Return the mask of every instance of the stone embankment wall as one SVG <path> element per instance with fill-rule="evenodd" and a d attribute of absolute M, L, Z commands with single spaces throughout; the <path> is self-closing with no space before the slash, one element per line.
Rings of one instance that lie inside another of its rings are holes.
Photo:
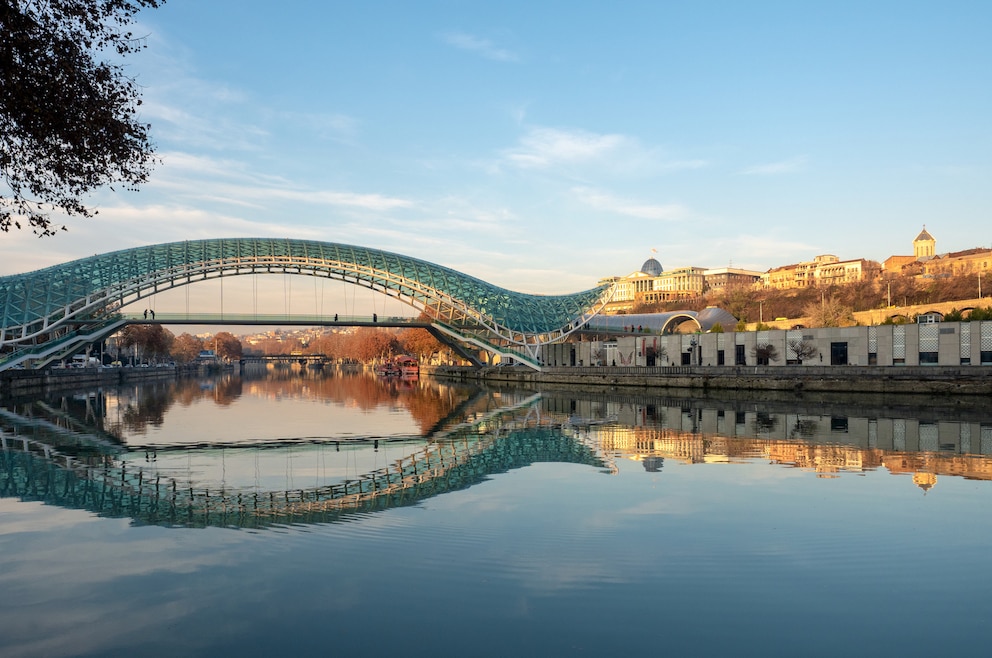
<path fill-rule="evenodd" d="M 79 368 L 32 370 L 10 370 L 0 373 L 0 397 L 14 396 L 39 391 L 52 391 L 77 389 L 95 386 L 112 386 L 128 381 L 138 381 L 176 378 L 179 371 L 173 367 L 151 368 Z"/>
<path fill-rule="evenodd" d="M 542 372 L 536 372 L 524 366 L 476 368 L 464 367 L 441 367 L 424 370 L 429 374 L 448 379 L 507 382 L 523 385 L 544 384 L 587 385 L 640 388 L 725 390 L 887 393 L 911 393 L 946 396 L 963 395 L 992 397 L 992 367 L 946 366 L 741 366 L 719 367 L 695 366 L 669 367 L 569 367 L 547 368 Z"/>

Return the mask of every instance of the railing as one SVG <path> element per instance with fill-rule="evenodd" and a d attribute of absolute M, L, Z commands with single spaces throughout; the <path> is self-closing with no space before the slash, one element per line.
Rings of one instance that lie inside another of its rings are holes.
<path fill-rule="evenodd" d="M 23 348 L 2 356 L 0 360 L 0 371 L 6 370 L 30 360 L 40 361 L 37 365 L 44 365 L 53 360 L 65 357 L 77 351 L 79 347 L 93 341 L 95 337 L 105 334 L 113 327 L 122 326 L 127 320 L 119 315 L 79 329 L 51 341 Z"/>
<path fill-rule="evenodd" d="M 142 313 L 121 314 L 123 318 L 133 323 L 146 323 L 167 324 L 171 323 L 194 324 L 259 324 L 334 325 L 352 326 L 357 325 L 412 326 L 428 327 L 431 323 L 421 321 L 414 317 L 398 316 L 348 316 L 336 314 L 272 314 L 250 313 L 192 313 L 158 312 L 146 314 Z"/>
<path fill-rule="evenodd" d="M 501 347 L 477 335 L 468 333 L 456 327 L 436 321 L 432 326 L 453 337 L 469 343 L 505 358 L 511 358 L 536 371 L 540 371 L 544 368 L 537 360 L 514 347 Z"/>

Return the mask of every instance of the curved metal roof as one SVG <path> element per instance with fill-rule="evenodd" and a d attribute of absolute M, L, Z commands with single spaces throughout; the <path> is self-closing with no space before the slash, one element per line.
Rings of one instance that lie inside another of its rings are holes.
<path fill-rule="evenodd" d="M 525 344 L 527 336 L 568 331 L 605 303 L 609 285 L 567 295 L 534 295 L 510 291 L 438 264 L 394 253 L 345 244 L 291 239 L 237 238 L 188 241 L 138 247 L 89 257 L 27 273 L 0 277 L 0 344 L 18 342 L 49 332 L 60 324 L 103 318 L 116 309 L 166 288 L 190 284 L 213 276 L 261 273 L 303 273 L 329 277 L 365 286 L 401 299 L 446 323 L 479 325 L 502 339 Z"/>
<path fill-rule="evenodd" d="M 717 307 L 706 307 L 700 312 L 689 310 L 642 314 L 612 315 L 599 315 L 589 321 L 587 325 L 587 330 L 623 333 L 625 328 L 641 327 L 652 332 L 665 333 L 673 333 L 682 322 L 691 322 L 700 332 L 708 332 L 718 323 L 727 330 L 733 328 L 737 321 L 731 313 Z"/>

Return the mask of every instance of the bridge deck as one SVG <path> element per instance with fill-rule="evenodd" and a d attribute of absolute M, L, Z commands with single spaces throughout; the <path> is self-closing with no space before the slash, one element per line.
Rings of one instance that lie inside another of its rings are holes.
<path fill-rule="evenodd" d="M 429 328 L 432 324 L 414 317 L 392 316 L 353 316 L 320 314 L 316 315 L 287 314 L 231 313 L 175 313 L 157 312 L 147 316 L 143 313 L 122 314 L 121 317 L 129 323 L 138 323 L 176 325 L 271 325 L 320 326 L 342 326 L 346 327 L 359 326 L 405 327 Z"/>

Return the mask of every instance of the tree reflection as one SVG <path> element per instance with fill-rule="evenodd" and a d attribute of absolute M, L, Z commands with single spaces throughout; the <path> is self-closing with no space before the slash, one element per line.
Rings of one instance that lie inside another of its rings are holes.
<path fill-rule="evenodd" d="M 243 396 L 273 399 L 301 399 L 319 401 L 370 412 L 381 407 L 405 408 L 425 436 L 471 396 L 471 389 L 439 385 L 429 381 L 374 378 L 364 373 L 328 372 L 301 372 L 286 368 L 273 370 L 258 378 L 225 375 L 220 377 L 184 379 L 166 384 L 149 384 L 120 391 L 116 395 L 117 419 L 108 419 L 106 430 L 117 437 L 127 433 L 144 433 L 148 425 L 157 426 L 162 424 L 165 414 L 173 403 L 184 407 L 209 401 L 226 408 Z"/>
<path fill-rule="evenodd" d="M 140 387 L 135 397 L 123 404 L 119 405 L 119 416 L 115 419 L 108 419 L 107 431 L 116 436 L 123 436 L 124 432 L 133 433 L 144 433 L 149 425 L 156 427 L 163 425 L 165 414 L 175 401 L 170 387 L 158 386 Z"/>

